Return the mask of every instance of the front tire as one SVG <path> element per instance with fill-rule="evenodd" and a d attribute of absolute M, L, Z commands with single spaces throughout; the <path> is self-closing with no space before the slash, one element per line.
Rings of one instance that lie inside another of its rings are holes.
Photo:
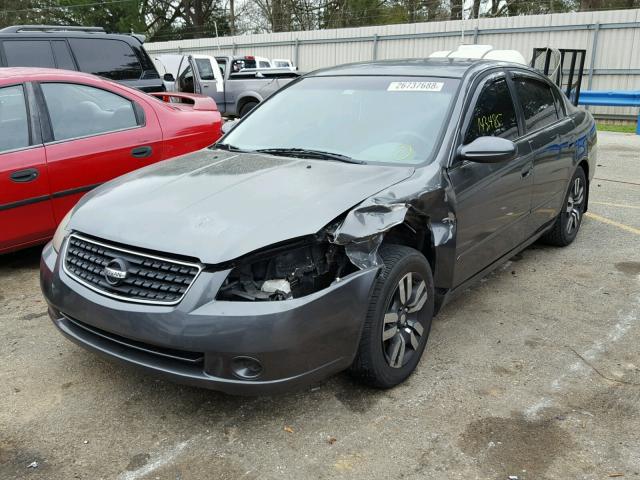
<path fill-rule="evenodd" d="M 430 330 L 434 308 L 434 289 L 431 268 L 424 255 L 414 249 L 400 245 L 383 245 L 379 252 L 384 264 L 383 268 L 374 285 L 357 354 L 351 368 L 351 374 L 364 383 L 379 388 L 390 388 L 404 381 L 415 369 L 425 348 Z"/>
<path fill-rule="evenodd" d="M 586 175 L 582 168 L 578 167 L 572 178 L 567 191 L 561 212 L 557 217 L 552 228 L 541 239 L 548 244 L 562 247 L 567 246 L 573 242 L 576 237 L 581 224 L 586 205 L 587 187 Z"/>

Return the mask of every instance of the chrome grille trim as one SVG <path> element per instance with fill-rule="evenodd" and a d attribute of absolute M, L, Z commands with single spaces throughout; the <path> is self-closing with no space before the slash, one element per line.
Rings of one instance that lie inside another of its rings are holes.
<path fill-rule="evenodd" d="M 203 269 L 202 265 L 139 252 L 137 251 L 115 246 L 105 242 L 89 238 L 77 233 L 72 233 L 65 241 L 64 251 L 61 260 L 63 270 L 70 278 L 97 293 L 104 296 L 126 302 L 151 305 L 166 306 L 176 305 L 182 301 L 198 278 Z M 107 291 L 81 278 L 76 274 L 67 268 L 67 262 L 68 252 L 72 238 L 101 247 L 150 260 L 154 260 L 196 269 L 196 273 L 181 296 L 177 300 L 167 301 L 138 298 L 134 298 Z"/>

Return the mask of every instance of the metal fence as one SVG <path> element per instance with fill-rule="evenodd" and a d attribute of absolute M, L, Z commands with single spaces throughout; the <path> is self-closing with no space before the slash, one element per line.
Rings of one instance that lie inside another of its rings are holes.
<path fill-rule="evenodd" d="M 455 49 L 461 42 L 488 44 L 501 49 L 517 49 L 528 59 L 534 47 L 582 48 L 587 50 L 583 90 L 640 90 L 640 9 L 621 10 L 494 18 L 483 18 L 476 20 L 435 22 L 340 29 L 293 32 L 149 43 L 144 46 L 152 56 L 165 53 L 188 53 L 252 55 L 274 58 L 289 58 L 303 71 L 346 63 L 376 59 L 415 58 L 426 57 L 434 51 Z M 637 108 L 593 107 L 593 111 L 602 116 L 631 118 L 637 116 Z"/>

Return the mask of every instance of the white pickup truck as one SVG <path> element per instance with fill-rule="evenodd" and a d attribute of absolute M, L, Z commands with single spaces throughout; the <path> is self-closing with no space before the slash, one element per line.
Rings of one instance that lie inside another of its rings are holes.
<path fill-rule="evenodd" d="M 160 70 L 166 72 L 164 76 L 165 83 L 173 84 L 173 90 L 192 93 L 198 93 L 212 97 L 216 102 L 221 113 L 226 116 L 244 116 L 259 103 L 267 98 L 280 88 L 301 75 L 297 72 L 287 69 L 265 68 L 246 68 L 247 60 L 254 57 L 219 56 L 214 57 L 196 54 L 188 55 L 163 55 L 153 58 Z"/>

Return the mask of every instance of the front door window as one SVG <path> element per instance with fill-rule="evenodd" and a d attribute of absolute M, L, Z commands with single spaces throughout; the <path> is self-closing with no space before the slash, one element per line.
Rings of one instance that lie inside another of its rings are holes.
<path fill-rule="evenodd" d="M 502 78 L 484 85 L 473 111 L 472 117 L 464 139 L 464 144 L 470 143 L 477 138 L 483 136 L 495 136 L 511 140 L 517 138 L 518 132 L 517 118 L 513 102 L 507 84 L 506 79 Z"/>

